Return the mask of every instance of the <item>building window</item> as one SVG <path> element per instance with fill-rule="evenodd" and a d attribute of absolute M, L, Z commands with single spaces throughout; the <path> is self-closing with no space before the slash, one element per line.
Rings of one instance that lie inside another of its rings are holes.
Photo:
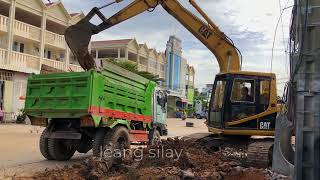
<path fill-rule="evenodd" d="M 18 51 L 18 42 L 14 42 L 13 45 L 12 50 L 14 51 Z"/>
<path fill-rule="evenodd" d="M 24 53 L 24 44 L 22 43 L 20 43 L 20 49 L 19 47 L 20 51 L 18 52 Z"/>
<path fill-rule="evenodd" d="M 65 54 L 64 53 L 60 53 L 60 55 L 59 60 L 63 61 L 65 57 Z"/>
<path fill-rule="evenodd" d="M 239 79 L 235 79 L 234 82 L 232 92 L 232 96 L 231 98 L 232 102 L 252 102 L 253 104 L 255 95 L 254 92 L 254 80 Z"/>
<path fill-rule="evenodd" d="M 44 53 L 44 58 L 51 59 L 52 57 L 52 51 L 50 50 L 46 50 L 45 48 Z"/>
<path fill-rule="evenodd" d="M 150 67 L 155 68 L 153 69 L 157 69 L 157 63 L 155 61 L 151 60 L 149 60 L 149 63 Z"/>
<path fill-rule="evenodd" d="M 163 71 L 165 71 L 165 67 L 164 64 L 161 64 L 160 66 L 160 70 Z"/>
<path fill-rule="evenodd" d="M 147 66 L 148 62 L 146 61 L 148 60 L 142 57 L 140 57 L 140 64 L 145 65 L 143 66 Z"/>
<path fill-rule="evenodd" d="M 51 59 L 51 51 L 47 51 L 47 59 Z"/>

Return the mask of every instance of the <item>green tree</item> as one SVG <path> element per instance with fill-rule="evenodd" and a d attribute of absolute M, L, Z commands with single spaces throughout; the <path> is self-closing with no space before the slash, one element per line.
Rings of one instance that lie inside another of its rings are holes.
<path fill-rule="evenodd" d="M 135 63 L 131 62 L 127 60 L 119 60 L 112 58 L 106 58 L 105 60 L 123 68 L 141 76 L 153 81 L 157 81 L 159 80 L 159 76 L 145 71 L 138 71 L 138 65 Z"/>

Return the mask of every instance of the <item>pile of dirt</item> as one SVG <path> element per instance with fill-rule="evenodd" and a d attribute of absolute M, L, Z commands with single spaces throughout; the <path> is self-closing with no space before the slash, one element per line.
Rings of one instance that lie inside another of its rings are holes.
<path fill-rule="evenodd" d="M 253 167 L 246 168 L 242 166 L 241 159 L 245 156 L 245 152 L 236 152 L 236 149 L 230 148 L 224 148 L 217 151 L 211 151 L 203 143 L 179 139 L 168 139 L 157 146 L 151 146 L 144 148 L 138 148 L 129 150 L 122 153 L 112 167 L 108 167 L 108 163 L 103 160 L 105 158 L 92 158 L 71 167 L 66 167 L 61 169 L 49 170 L 36 174 L 31 178 L 41 180 L 76 179 L 83 180 L 88 179 L 92 180 L 105 179 L 189 179 L 210 178 L 211 179 L 241 180 L 290 179 L 287 177 L 278 175 L 268 170 L 252 168 Z"/>

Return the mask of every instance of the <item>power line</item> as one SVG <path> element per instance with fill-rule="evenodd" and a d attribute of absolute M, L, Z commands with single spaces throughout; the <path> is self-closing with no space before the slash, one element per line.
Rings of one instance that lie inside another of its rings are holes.
<path fill-rule="evenodd" d="M 281 10 L 281 4 L 280 0 L 279 1 L 280 11 L 280 15 L 278 19 L 274 33 L 272 48 L 271 62 L 270 71 L 271 73 L 272 71 L 273 66 L 274 50 L 275 43 L 278 27 L 281 20 L 282 23 L 282 17 L 284 10 Z M 289 0 L 288 0 L 286 4 L 286 6 L 289 2 Z"/>

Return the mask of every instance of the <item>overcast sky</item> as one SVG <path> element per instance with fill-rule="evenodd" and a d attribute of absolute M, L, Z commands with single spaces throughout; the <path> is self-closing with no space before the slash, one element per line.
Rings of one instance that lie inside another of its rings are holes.
<path fill-rule="evenodd" d="M 276 26 L 280 13 L 280 3 L 282 8 L 293 5 L 293 0 L 197 0 L 198 3 L 219 28 L 232 39 L 243 54 L 243 70 L 254 71 L 273 72 L 277 74 L 278 82 L 278 93 L 282 92 L 282 88 L 288 76 L 288 57 L 285 52 L 287 48 L 288 32 L 290 22 L 291 8 L 286 9 L 283 14 L 282 19 L 277 30 L 277 35 L 275 39 L 275 43 L 272 70 L 271 68 L 272 46 Z M 128 38 L 136 38 L 139 43 L 146 43 L 149 48 L 155 48 L 159 51 L 164 51 L 166 43 L 170 35 L 175 35 L 182 40 L 183 55 L 188 61 L 188 63 L 194 66 L 196 71 L 195 83 L 197 87 L 202 87 L 208 83 L 213 83 L 215 75 L 220 71 L 214 56 L 208 49 L 163 9 L 160 5 L 152 12 L 146 12 L 107 30 L 93 37 L 94 40 L 104 40 Z M 101 6 L 112 0 L 83 0 L 79 1 L 69 0 L 62 0 L 69 13 L 82 11 L 86 14 L 93 6 Z M 107 18 L 132 1 L 130 0 L 124 0 L 124 2 L 102 9 Z M 182 4 L 196 14 L 192 7 L 189 5 L 188 0 L 179 0 Z"/>

